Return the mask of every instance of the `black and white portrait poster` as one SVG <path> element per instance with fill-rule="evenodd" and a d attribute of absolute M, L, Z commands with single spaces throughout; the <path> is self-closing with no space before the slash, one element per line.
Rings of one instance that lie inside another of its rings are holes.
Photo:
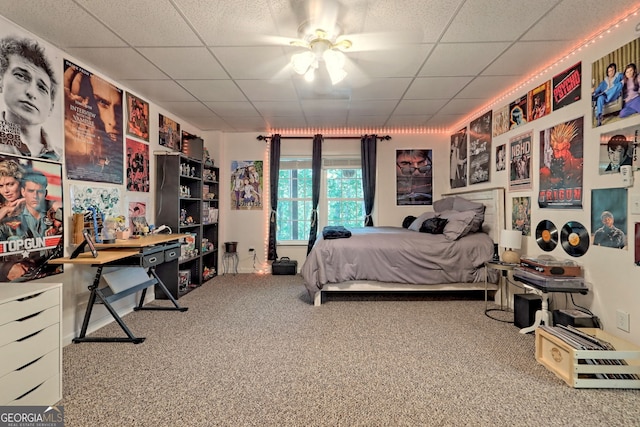
<path fill-rule="evenodd" d="M 451 188 L 455 188 L 466 187 L 467 183 L 467 127 L 461 129 L 451 136 L 450 168 L 450 180 Z"/>
<path fill-rule="evenodd" d="M 63 150 L 62 137 L 62 116 L 61 95 L 63 90 L 60 73 L 60 60 L 56 53 L 56 49 L 0 17 L 0 65 L 0 152 L 4 153 L 61 162 Z"/>
<path fill-rule="evenodd" d="M 56 255 L 56 249 L 60 244 L 63 248 L 63 224 L 64 218 L 63 207 L 62 168 L 60 163 L 51 162 L 7 155 L 0 155 L 0 183 L 2 187 L 0 214 L 0 282 L 23 281 L 35 279 L 62 272 L 62 266 L 45 264 L 49 257 L 62 255 L 62 251 Z"/>
<path fill-rule="evenodd" d="M 542 208 L 582 208 L 583 174 L 583 160 L 584 118 L 580 117 L 557 125 L 540 132 L 540 187 L 538 195 L 538 205 Z"/>
<path fill-rule="evenodd" d="M 591 195 L 591 227 L 592 245 L 621 249 L 627 249 L 628 242 L 627 231 L 627 188 L 609 188 L 607 189 L 593 189 Z"/>
<path fill-rule="evenodd" d="M 470 165 L 469 178 L 470 184 L 480 183 L 489 181 L 490 177 L 491 145 L 492 117 L 492 112 L 490 111 L 471 121 L 469 128 L 470 153 L 469 158 Z"/>
<path fill-rule="evenodd" d="M 640 164 L 636 158 L 635 153 L 635 148 L 639 142 L 640 124 L 627 127 L 600 134 L 599 167 L 598 167 L 600 175 L 620 173 L 620 166 L 632 166 L 634 170 L 637 170 Z"/>
<path fill-rule="evenodd" d="M 496 171 L 504 171 L 506 168 L 506 156 L 507 158 L 506 149 L 506 144 L 503 144 L 496 147 Z"/>
<path fill-rule="evenodd" d="M 578 63 L 558 74 L 553 77 L 552 81 L 553 103 L 553 109 L 554 111 L 569 105 L 581 99 L 581 83 L 582 77 L 581 62 Z"/>
<path fill-rule="evenodd" d="M 65 101 L 64 116 L 65 140 L 65 157 L 68 179 L 123 184 L 123 91 L 119 88 L 91 72 L 65 59 L 64 64 Z"/>
<path fill-rule="evenodd" d="M 516 136 L 510 139 L 509 143 L 510 147 L 510 168 L 509 191 L 526 190 L 531 189 L 531 166 L 532 168 L 531 152 L 533 144 L 532 141 L 533 130 Z"/>

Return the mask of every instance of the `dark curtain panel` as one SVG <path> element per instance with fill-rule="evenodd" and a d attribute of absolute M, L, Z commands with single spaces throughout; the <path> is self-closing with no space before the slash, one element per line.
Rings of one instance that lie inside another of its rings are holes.
<path fill-rule="evenodd" d="M 278 193 L 279 169 L 280 162 L 281 142 L 279 134 L 276 134 L 271 137 L 270 152 L 269 161 L 270 159 L 270 180 L 269 184 L 270 194 L 270 217 L 269 224 L 268 247 L 268 260 L 275 260 L 278 258 L 277 251 L 276 237 L 277 233 L 277 215 Z"/>
<path fill-rule="evenodd" d="M 315 134 L 313 141 L 312 174 L 312 212 L 311 223 L 308 246 L 307 256 L 315 243 L 318 230 L 318 218 L 317 209 L 319 201 L 322 163 L 322 144 L 323 138 L 321 134 Z"/>
<path fill-rule="evenodd" d="M 362 181 L 363 187 L 363 193 L 365 208 L 365 215 L 364 226 L 373 226 L 374 224 L 371 215 L 374 205 L 376 182 L 376 170 L 377 148 L 377 135 L 364 135 L 361 140 Z"/>

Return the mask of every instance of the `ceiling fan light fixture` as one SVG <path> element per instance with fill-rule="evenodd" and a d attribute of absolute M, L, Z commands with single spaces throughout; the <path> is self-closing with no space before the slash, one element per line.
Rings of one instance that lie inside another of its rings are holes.
<path fill-rule="evenodd" d="M 310 51 L 304 51 L 306 52 L 297 53 L 292 56 L 291 63 L 292 67 L 297 74 L 303 75 L 307 72 L 312 64 L 316 58 L 314 54 Z"/>
<path fill-rule="evenodd" d="M 347 76 L 347 72 L 345 71 L 341 68 L 332 68 L 327 65 L 327 70 L 329 74 L 329 76 L 333 85 L 335 85 L 341 82 Z"/>
<path fill-rule="evenodd" d="M 310 83 L 314 81 L 315 79 L 315 68 L 313 67 L 309 67 L 307 72 L 304 75 L 304 80 Z"/>

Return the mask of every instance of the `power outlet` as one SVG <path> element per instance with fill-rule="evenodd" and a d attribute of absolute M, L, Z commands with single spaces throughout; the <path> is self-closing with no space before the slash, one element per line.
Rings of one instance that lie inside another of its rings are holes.
<path fill-rule="evenodd" d="M 617 310 L 616 313 L 616 324 L 617 328 L 621 330 L 626 332 L 630 332 L 630 327 L 629 325 L 630 321 L 630 317 L 629 313 L 627 313 L 621 310 Z"/>

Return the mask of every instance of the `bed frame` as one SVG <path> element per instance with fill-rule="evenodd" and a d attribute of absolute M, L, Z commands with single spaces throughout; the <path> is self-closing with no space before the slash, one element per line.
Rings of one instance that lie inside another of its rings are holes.
<path fill-rule="evenodd" d="M 485 282 L 469 283 L 452 283 L 429 285 L 379 282 L 375 281 L 349 281 L 338 283 L 327 283 L 314 296 L 314 306 L 320 306 L 322 302 L 322 294 L 326 292 L 356 292 L 360 291 L 371 292 L 410 292 L 451 291 L 485 290 Z M 442 198 L 447 197 L 459 196 L 475 202 L 482 203 L 486 206 L 483 231 L 490 235 L 494 242 L 500 242 L 500 231 L 505 229 L 505 189 L 501 187 L 486 189 L 443 194 Z M 495 284 L 488 283 L 489 289 L 495 290 L 499 287 Z"/>

